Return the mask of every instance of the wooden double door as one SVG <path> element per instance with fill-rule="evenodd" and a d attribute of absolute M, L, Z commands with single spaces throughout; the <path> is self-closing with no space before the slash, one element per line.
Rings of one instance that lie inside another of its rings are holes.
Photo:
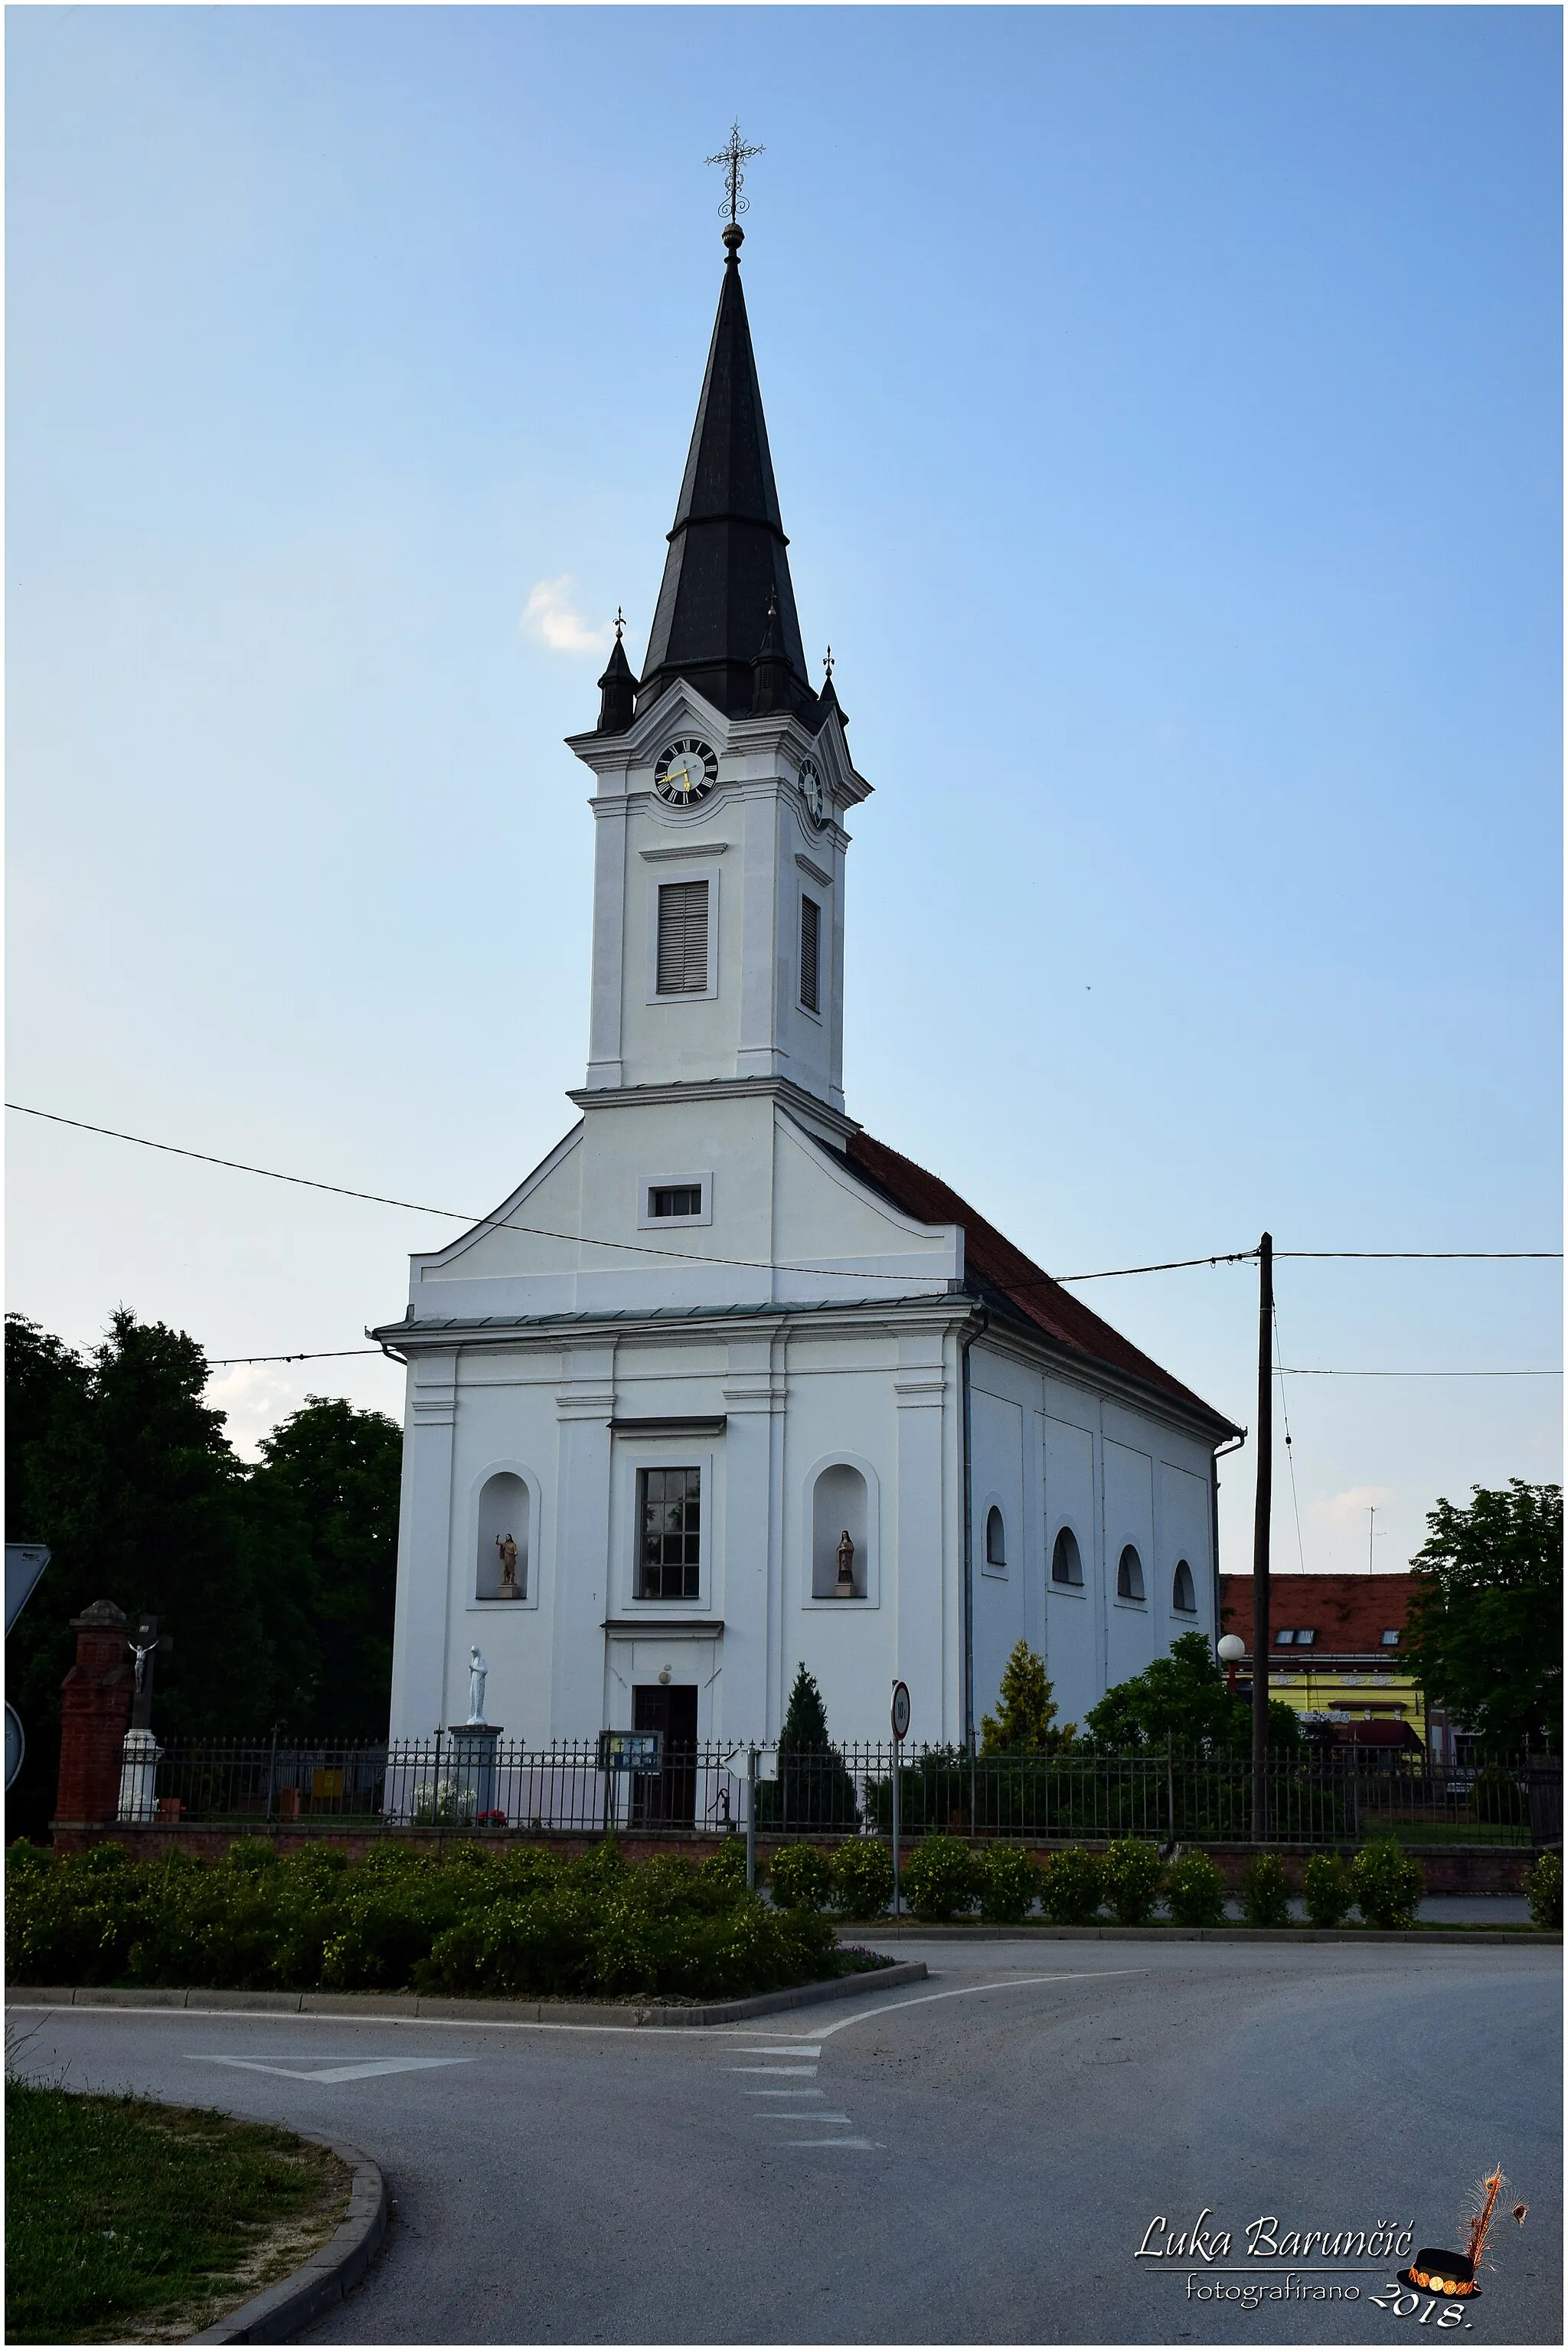
<path fill-rule="evenodd" d="M 663 1733 L 662 1767 L 659 1773 L 636 1774 L 633 1778 L 631 1816 L 633 1825 L 693 1827 L 696 1814 L 698 1690 L 693 1686 L 655 1684 L 633 1686 L 633 1730 Z"/>

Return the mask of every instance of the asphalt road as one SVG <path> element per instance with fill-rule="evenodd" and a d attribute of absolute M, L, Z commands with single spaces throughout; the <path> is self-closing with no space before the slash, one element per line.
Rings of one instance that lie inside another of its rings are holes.
<path fill-rule="evenodd" d="M 931 1963 L 929 1985 L 783 2016 L 777 2029 L 649 2032 L 104 2011 L 12 2012 L 15 2066 L 88 2088 L 122 2085 L 336 2134 L 375 2155 L 391 2181 L 398 2218 L 370 2279 L 308 2339 L 382 2344 L 1370 2342 L 1437 2334 L 1439 2312 L 1386 2307 L 1395 2262 L 1248 2258 L 1246 2223 L 1273 2214 L 1277 2231 L 1409 2225 L 1417 2244 L 1462 2245 L 1458 2217 L 1471 2181 L 1500 2159 L 1532 2211 L 1525 2229 L 1502 2221 L 1485 2292 L 1448 2332 L 1504 2344 L 1561 2342 L 1561 1950 L 1135 1944 L 955 1943 L 902 1944 Z M 1190 2228 L 1204 2210 L 1234 2241 L 1213 2260 L 1135 2258 L 1141 2244 Z M 1359 2298 L 1245 2301 L 1292 2275 Z"/>

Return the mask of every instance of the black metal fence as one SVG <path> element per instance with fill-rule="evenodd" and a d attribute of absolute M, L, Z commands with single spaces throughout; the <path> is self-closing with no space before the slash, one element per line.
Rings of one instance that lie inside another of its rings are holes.
<path fill-rule="evenodd" d="M 658 1772 L 607 1771 L 598 1742 L 556 1742 L 545 1749 L 456 1737 L 352 1748 L 282 1743 L 171 1743 L 152 1751 L 127 1749 L 119 1816 L 128 1823 L 285 1824 L 325 1819 L 378 1828 L 700 1835 L 742 1830 L 753 1803 L 757 1833 L 771 1838 L 891 1834 L 893 1751 L 887 1743 L 797 1751 L 733 1745 L 664 1749 Z M 1132 1835 L 1164 1841 L 1247 1843 L 1252 1835 L 1252 1773 L 1251 1760 L 1172 1749 L 1127 1754 L 970 1755 L 960 1747 L 904 1747 L 898 1788 L 902 1833 L 1065 1842 Z M 1562 1763 L 1552 1757 L 1454 1767 L 1416 1754 L 1347 1747 L 1272 1760 L 1267 1769 L 1270 1839 L 1292 1845 L 1340 1845 L 1389 1833 L 1412 1843 L 1548 1844 L 1562 1838 Z"/>

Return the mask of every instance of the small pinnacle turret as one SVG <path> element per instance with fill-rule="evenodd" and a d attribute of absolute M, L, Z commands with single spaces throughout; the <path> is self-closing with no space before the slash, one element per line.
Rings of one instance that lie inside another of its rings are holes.
<path fill-rule="evenodd" d="M 625 733 L 632 723 L 637 686 L 635 676 L 626 657 L 622 642 L 624 619 L 618 607 L 614 646 L 607 669 L 597 681 L 601 693 L 601 704 L 597 732 L 604 735 Z"/>

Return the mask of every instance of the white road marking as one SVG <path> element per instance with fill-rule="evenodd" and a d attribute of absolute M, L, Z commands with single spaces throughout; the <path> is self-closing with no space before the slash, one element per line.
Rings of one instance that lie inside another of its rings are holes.
<path fill-rule="evenodd" d="M 778 2141 L 781 2147 L 836 2147 L 864 2150 L 878 2149 L 885 2150 L 884 2144 L 863 2137 L 840 2137 L 832 2139 Z"/>
<path fill-rule="evenodd" d="M 884 2002 L 874 2008 L 860 2008 L 857 2012 L 818 2029 L 818 2043 L 860 2021 L 873 2020 L 908 2007 L 958 1997 L 1069 1981 L 1093 1981 L 1148 1971 L 1143 1969 L 1095 1970 L 1033 1977 L 1013 1977 Z"/>
<path fill-rule="evenodd" d="M 239 2068 L 324 2084 L 334 2084 L 396 2074 L 473 2063 L 477 2059 L 421 2057 L 377 2060 L 328 2066 L 292 2066 L 227 2055 L 187 2054 L 187 2061 L 215 2063 Z"/>
<path fill-rule="evenodd" d="M 344 2011 L 254 2010 L 157 2007 L 72 2005 L 63 2002 L 40 2009 L 26 2002 L 8 2002 L 7 2012 L 19 2010 L 50 2016 L 128 2015 L 177 2020 L 190 2015 L 219 2022 L 282 2024 L 296 2029 L 306 2024 L 360 2029 L 369 2026 L 396 2030 L 524 2033 L 529 2032 L 602 2033 L 639 2038 L 675 2037 L 691 2043 L 701 2039 L 701 2028 L 488 2018 L 481 2015 L 461 2017 L 366 2014 Z M 876 2017 L 927 1999 L 969 1995 L 974 1991 L 1021 1987 L 1026 1984 L 1127 1975 L 1147 1969 L 1092 1970 L 1035 1978 L 1017 1978 L 884 2003 L 817 2029 L 817 2042 L 868 2016 Z M 1417 1952 L 1411 1945 L 1412 1955 L 1450 1958 L 1449 1950 Z M 739 2031 L 742 2026 L 712 2027 L 719 2034 Z M 722 2043 L 734 2047 L 732 2038 Z"/>
<path fill-rule="evenodd" d="M 815 2044 L 796 2043 L 785 2045 L 745 2048 L 733 2051 L 737 2054 L 750 2056 L 782 2057 L 799 2055 L 815 2057 L 820 2055 L 820 2047 Z"/>
<path fill-rule="evenodd" d="M 817 2070 L 815 2064 L 797 2065 L 777 2064 L 732 2065 L 722 2068 L 732 2073 L 777 2076 L 815 2077 Z"/>
<path fill-rule="evenodd" d="M 739 2094 L 748 2097 L 786 2099 L 814 2098 L 825 2096 L 826 2093 L 818 2089 L 800 2090 L 763 2089 L 743 2091 Z"/>
<path fill-rule="evenodd" d="M 806 2116 L 778 2111 L 770 2112 L 764 2111 L 758 2118 L 787 2121 L 797 2126 L 803 2121 L 808 2120 L 813 2126 L 836 2124 L 852 2125 L 852 2116 L 846 2113 L 815 2113 Z"/>

